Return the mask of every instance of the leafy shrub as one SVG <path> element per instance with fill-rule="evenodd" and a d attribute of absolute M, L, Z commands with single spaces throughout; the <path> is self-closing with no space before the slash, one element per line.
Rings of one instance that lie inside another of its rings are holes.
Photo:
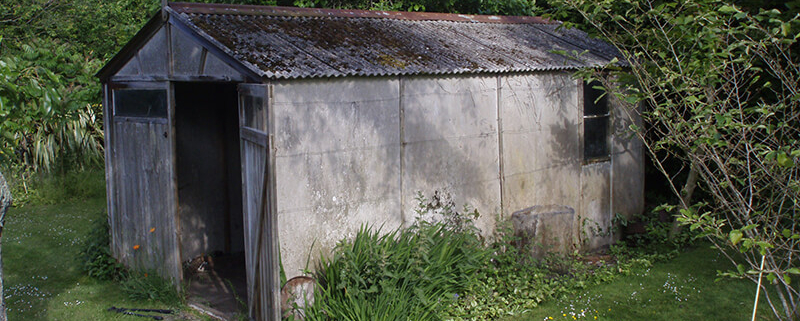
<path fill-rule="evenodd" d="M 119 281 L 127 278 L 127 273 L 124 267 L 117 260 L 113 258 L 110 251 L 109 226 L 107 220 L 99 220 L 94 224 L 82 246 L 79 254 L 80 266 L 83 271 L 91 277 L 102 280 L 110 280 Z"/>
<path fill-rule="evenodd" d="M 625 248 L 629 251 L 636 252 L 638 257 L 647 257 L 656 261 L 661 261 L 673 258 L 676 255 L 682 250 L 694 244 L 699 234 L 695 231 L 687 229 L 683 229 L 672 235 L 670 235 L 673 225 L 671 219 L 673 216 L 670 212 L 675 209 L 667 206 L 659 206 L 646 213 L 635 216 L 633 220 L 626 222 L 627 231 L 623 237 L 624 244 L 617 245 L 620 246 L 628 245 Z"/>
<path fill-rule="evenodd" d="M 515 238 L 509 226 L 505 223 L 497 228 L 498 234 L 489 248 L 491 252 L 490 258 L 476 274 L 464 295 L 460 296 L 445 312 L 445 319 L 454 320 L 493 320 L 512 315 L 519 315 L 534 308 L 543 301 L 553 298 L 562 298 L 575 293 L 589 285 L 612 281 L 617 275 L 630 273 L 634 269 L 648 266 L 650 262 L 616 259 L 612 262 L 603 262 L 599 264 L 587 264 L 580 256 L 552 253 L 538 259 L 530 257 L 527 251 L 513 246 Z"/>
<path fill-rule="evenodd" d="M 489 258 L 489 252 L 481 246 L 481 241 L 477 234 L 465 231 L 456 231 L 441 223 L 428 223 L 421 220 L 418 225 L 406 230 L 396 230 L 385 234 L 364 225 L 352 241 L 339 243 L 331 259 L 322 258 L 317 275 L 320 285 L 317 298 L 309 316 L 308 320 L 393 320 L 407 317 L 413 319 L 436 319 L 443 306 L 464 293 L 475 274 Z"/>
<path fill-rule="evenodd" d="M 109 226 L 107 220 L 99 220 L 94 224 L 82 246 L 79 256 L 81 269 L 89 276 L 97 279 L 119 281 L 124 292 L 133 300 L 149 300 L 162 302 L 168 304 L 178 304 L 181 300 L 181 295 L 170 281 L 161 277 L 156 273 L 151 271 L 141 272 L 130 272 L 112 256 L 110 250 L 110 243 Z"/>

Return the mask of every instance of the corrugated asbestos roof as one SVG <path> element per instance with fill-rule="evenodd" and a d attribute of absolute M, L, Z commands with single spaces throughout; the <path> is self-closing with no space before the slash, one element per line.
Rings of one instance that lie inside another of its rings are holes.
<path fill-rule="evenodd" d="M 295 78 L 429 74 L 493 73 L 564 69 L 604 65 L 617 55 L 613 47 L 601 41 L 589 38 L 585 33 L 574 29 L 559 28 L 560 24 L 535 17 L 511 17 L 449 14 L 294 8 L 183 3 L 172 3 L 168 9 L 174 18 L 210 41 L 258 75 L 268 78 Z M 564 51 L 578 56 L 571 58 L 559 53 Z"/>

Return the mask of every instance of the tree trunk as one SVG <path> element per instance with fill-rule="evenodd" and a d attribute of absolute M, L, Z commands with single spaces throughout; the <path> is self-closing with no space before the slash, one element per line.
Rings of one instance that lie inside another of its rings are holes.
<path fill-rule="evenodd" d="M 2 235 L 4 224 L 5 215 L 8 209 L 11 205 L 12 200 L 10 191 L 3 175 L 0 172 L 0 249 L 2 245 Z M 3 292 L 3 272 L 2 255 L 0 251 L 0 321 L 7 321 L 6 308 Z"/>
<path fill-rule="evenodd" d="M 694 162 L 692 162 L 688 176 L 684 186 L 681 191 L 681 205 L 683 209 L 687 209 L 691 206 L 690 204 L 695 188 L 696 188 L 699 174 L 697 167 Z M 681 226 L 679 222 L 676 217 L 673 222 L 672 227 L 669 233 L 669 239 L 673 239 L 679 234 L 681 230 Z"/>

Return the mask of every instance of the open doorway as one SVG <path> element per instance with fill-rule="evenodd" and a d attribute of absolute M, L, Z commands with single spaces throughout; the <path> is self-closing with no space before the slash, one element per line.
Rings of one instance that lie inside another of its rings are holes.
<path fill-rule="evenodd" d="M 240 304 L 247 300 L 243 229 L 239 125 L 237 107 L 238 97 L 236 83 L 182 83 L 174 83 L 175 101 L 176 159 L 180 229 L 181 259 L 184 263 L 184 279 L 186 283 L 190 302 L 210 313 L 229 319 L 244 308 Z"/>

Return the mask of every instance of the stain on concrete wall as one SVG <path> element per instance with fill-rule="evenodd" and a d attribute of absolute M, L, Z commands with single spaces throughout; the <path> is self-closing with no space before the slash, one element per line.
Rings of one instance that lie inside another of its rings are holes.
<path fill-rule="evenodd" d="M 276 137 L 276 169 L 279 235 L 283 263 L 288 277 L 297 276 L 309 257 L 313 265 L 321 252 L 326 254 L 341 239 L 354 236 L 361 224 L 367 223 L 390 230 L 401 226 L 400 195 L 399 83 L 397 79 L 375 78 L 293 81 L 274 85 L 273 111 Z"/>
<path fill-rule="evenodd" d="M 559 73 L 545 73 L 541 74 L 511 76 L 501 78 L 502 84 L 500 106 L 502 123 L 504 195 L 504 215 L 535 205 L 548 205 L 552 204 L 565 205 L 579 211 L 580 207 L 580 183 L 581 161 L 580 134 L 582 114 L 578 100 L 578 82 L 567 74 Z"/>
<path fill-rule="evenodd" d="M 485 76 L 459 77 L 444 78 L 412 78 L 403 80 L 402 102 L 404 134 L 403 139 L 403 156 L 404 165 L 402 181 L 403 207 L 406 223 L 413 222 L 414 209 L 418 205 L 414 199 L 417 191 L 429 194 L 437 190 L 450 194 L 457 205 L 468 204 L 475 207 L 482 215 L 474 222 L 484 235 L 489 235 L 494 229 L 496 216 L 500 211 L 500 190 L 497 130 L 497 82 L 495 77 Z"/>

